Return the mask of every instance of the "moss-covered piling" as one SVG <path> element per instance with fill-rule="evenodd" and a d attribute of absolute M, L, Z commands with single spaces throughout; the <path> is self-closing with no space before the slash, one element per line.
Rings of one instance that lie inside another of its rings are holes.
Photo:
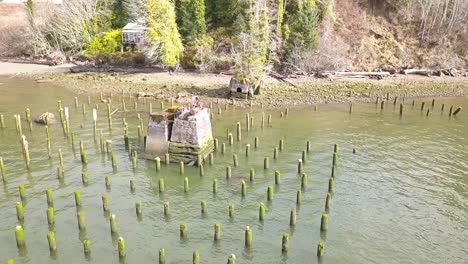
<path fill-rule="evenodd" d="M 221 234 L 221 228 L 220 224 L 215 224 L 214 227 L 214 240 L 216 241 L 220 240 Z"/>
<path fill-rule="evenodd" d="M 245 246 L 246 248 L 250 248 L 252 246 L 252 242 L 253 236 L 251 228 L 248 225 L 245 230 Z"/>
<path fill-rule="evenodd" d="M 289 234 L 287 233 L 283 233 L 282 240 L 282 253 L 287 253 L 289 249 Z"/>
<path fill-rule="evenodd" d="M 259 207 L 259 221 L 264 221 L 265 217 L 266 209 L 265 205 L 262 202 Z"/>

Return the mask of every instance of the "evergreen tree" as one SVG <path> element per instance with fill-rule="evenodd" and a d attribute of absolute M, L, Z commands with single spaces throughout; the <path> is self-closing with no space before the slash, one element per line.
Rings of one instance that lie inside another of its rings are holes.
<path fill-rule="evenodd" d="M 147 56 L 154 61 L 172 67 L 176 66 L 179 62 L 182 53 L 183 47 L 180 35 L 177 27 L 174 6 L 170 0 L 148 0 L 145 6 L 147 15 L 146 20 L 148 28 L 147 34 L 149 41 L 148 45 Z"/>
<path fill-rule="evenodd" d="M 299 5 L 292 15 L 289 20 L 289 31 L 287 43 L 287 49 L 290 51 L 292 48 L 297 47 L 307 49 L 313 49 L 317 47 L 318 31 L 319 21 L 320 19 L 319 14 L 316 8 L 312 3 L 315 3 L 315 1 L 306 1 L 301 5 Z"/>
<path fill-rule="evenodd" d="M 122 0 L 114 0 L 114 2 L 111 8 L 112 8 L 111 21 L 111 27 L 115 29 L 119 29 L 124 27 L 126 24 L 129 16 L 126 9 L 124 5 L 124 1 Z"/>
<path fill-rule="evenodd" d="M 215 6 L 214 14 L 215 12 L 217 22 L 224 26 L 231 26 L 234 20 L 237 16 L 237 9 L 238 11 L 237 4 L 238 0 L 212 0 L 215 1 L 214 8 Z"/>
<path fill-rule="evenodd" d="M 177 16 L 177 22 L 180 33 L 182 36 L 185 43 L 189 43 L 202 36 L 206 33 L 205 12 L 205 5 L 204 0 L 177 0 L 176 4 Z"/>

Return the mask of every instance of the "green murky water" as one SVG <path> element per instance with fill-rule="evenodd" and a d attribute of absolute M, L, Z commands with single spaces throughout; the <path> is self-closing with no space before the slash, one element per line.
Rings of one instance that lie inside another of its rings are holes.
<path fill-rule="evenodd" d="M 74 108 L 74 94 L 47 83 L 41 84 L 22 79 L 0 78 L 0 113 L 5 116 L 7 128 L 0 131 L 0 157 L 4 158 L 7 181 L 0 190 L 0 263 L 11 257 L 18 263 L 118 263 L 117 237 L 110 234 L 109 214 L 103 213 L 101 199 L 104 194 L 110 196 L 110 212 L 116 215 L 119 235 L 126 239 L 127 263 L 157 263 L 159 249 L 164 246 L 168 263 L 191 263 L 193 250 L 199 250 L 202 263 L 225 263 L 230 254 L 237 255 L 237 263 L 317 263 L 316 250 L 318 241 L 324 241 L 326 252 L 322 263 L 464 263 L 468 258 L 468 115 L 464 109 L 459 116 L 449 119 L 447 113 L 450 105 L 468 107 L 468 99 L 438 99 L 429 117 L 419 110 L 422 100 L 417 100 L 414 110 L 407 101 L 404 116 L 400 117 L 392 102 L 382 111 L 373 104 L 356 104 L 350 116 L 347 105 L 323 105 L 317 113 L 311 109 L 291 109 L 288 116 L 280 119 L 280 110 L 266 110 L 273 118 L 271 127 L 260 128 L 261 109 L 222 109 L 221 116 L 214 110 L 213 131 L 221 143 L 226 142 L 226 128 L 235 132 L 235 122 L 240 121 L 243 127 L 242 140 L 227 148 L 226 153 L 215 152 L 215 165 L 205 165 L 205 177 L 200 177 L 196 167 L 186 168 L 184 176 L 180 175 L 178 165 L 162 166 L 162 171 L 156 172 L 154 162 L 139 159 L 137 171 L 133 171 L 131 162 L 124 147 L 122 117 L 129 123 L 131 141 L 137 145 L 137 112 L 133 111 L 133 103 L 126 97 L 128 112 L 114 114 L 112 135 L 108 130 L 105 106 L 94 96 L 85 116 Z M 51 126 L 53 160 L 47 158 L 44 126 L 34 125 L 31 131 L 23 120 L 23 131 L 29 143 L 32 169 L 26 170 L 13 115 L 20 112 L 24 121 L 24 108 L 29 107 L 34 117 L 45 111 L 57 112 L 57 102 L 60 98 L 70 108 L 71 130 L 76 133 L 77 142 L 82 139 L 90 162 L 85 169 L 89 175 L 89 185 L 85 187 L 81 181 L 82 166 L 77 145 L 75 152 L 64 136 L 60 125 Z M 112 139 L 118 162 L 117 172 L 113 171 L 109 157 L 101 154 L 93 139 L 91 109 L 95 103 L 99 103 L 98 128 L 102 130 L 106 139 Z M 334 142 L 340 145 L 337 171 L 327 233 L 320 233 L 320 222 L 328 190 Z M 296 191 L 300 189 L 300 179 L 297 174 L 297 162 L 306 146 L 307 139 L 311 141 L 311 151 L 303 167 L 310 181 L 303 193 L 302 204 L 297 207 L 297 224 L 292 228 L 289 224 L 290 210 L 296 207 Z M 20 184 L 26 185 L 25 222 L 26 250 L 17 250 L 14 230 L 18 223 L 14 205 L 20 200 L 18 190 Z M 56 256 L 50 256 L 46 235 L 49 230 L 46 216 L 47 202 L 43 191 L 48 188 L 54 189 L 55 229 L 58 250 Z M 73 191 L 82 191 L 82 209 L 86 215 L 86 231 L 78 231 Z M 64 181 L 57 180 L 58 149 L 63 150 L 65 173 Z M 244 249 L 244 232 L 246 225 L 253 229 L 253 245 L 251 249 Z M 232 179 L 226 180 L 224 167 L 232 166 L 232 154 L 238 154 L 240 166 L 232 169 Z M 284 232 L 290 233 L 288 255 L 281 254 L 281 237 Z M 91 258 L 84 258 L 82 242 L 85 238 L 91 240 L 92 248 Z M 286 141 L 278 160 L 273 160 L 273 149 L 281 138 Z M 267 206 L 267 212 L 264 223 L 258 221 L 258 208 L 261 202 Z M 250 132 L 245 131 L 245 112 L 254 117 L 254 126 Z M 188 238 L 181 240 L 179 236 L 180 223 L 188 223 Z M 214 226 L 218 222 L 221 226 L 221 241 L 213 242 Z M 139 200 L 143 206 L 143 217 L 139 220 L 135 213 L 135 204 Z M 274 197 L 272 202 L 266 202 L 266 191 L 268 186 L 274 186 Z M 149 104 L 139 100 L 139 111 L 145 118 Z M 281 170 L 281 184 L 275 187 L 274 170 Z M 165 178 L 166 192 L 158 193 L 159 178 Z M 208 213 L 200 214 L 200 200 L 207 200 Z M 163 215 L 163 202 L 170 202 L 170 218 Z M 247 195 L 241 198 L 241 179 L 247 181 Z M 183 192 L 183 177 L 190 179 L 189 193 Z M 270 169 L 263 170 L 263 157 L 270 157 Z M 111 176 L 112 188 L 107 190 L 104 181 L 105 176 Z M 255 181 L 249 182 L 250 167 L 256 168 Z M 235 206 L 234 219 L 227 216 L 230 203 Z M 251 156 L 245 157 L 245 144 L 252 144 Z M 131 178 L 136 182 L 136 192 L 131 194 L 129 185 Z M 254 136 L 260 137 L 260 148 L 253 149 Z M 212 193 L 213 178 L 218 180 L 218 193 Z M 113 105 L 120 107 L 120 98 L 114 96 Z M 87 97 L 79 97 L 80 103 L 87 102 Z M 431 108 L 430 99 L 426 99 L 426 106 Z M 445 112 L 439 111 L 444 102 Z M 160 104 L 153 102 L 155 110 Z"/>

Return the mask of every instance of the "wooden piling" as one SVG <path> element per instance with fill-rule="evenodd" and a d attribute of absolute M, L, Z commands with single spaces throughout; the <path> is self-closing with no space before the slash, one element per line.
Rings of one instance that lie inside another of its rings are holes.
<path fill-rule="evenodd" d="M 170 155 L 171 154 L 167 153 L 165 155 L 165 164 L 168 165 L 170 164 Z"/>
<path fill-rule="evenodd" d="M 351 114 L 353 110 L 353 104 L 351 103 L 349 107 L 349 114 Z"/>
<path fill-rule="evenodd" d="M 217 138 L 215 138 L 214 141 L 214 151 L 217 151 L 219 147 L 219 142 Z"/>
<path fill-rule="evenodd" d="M 118 252 L 119 258 L 123 259 L 124 258 L 126 257 L 126 248 L 124 239 L 121 237 L 119 237 L 118 240 Z"/>
<path fill-rule="evenodd" d="M 296 219 L 297 217 L 296 212 L 296 208 L 293 208 L 290 213 L 290 226 L 295 226 L 296 224 Z"/>
<path fill-rule="evenodd" d="M 204 214 L 207 212 L 207 202 L 204 200 L 202 200 L 200 204 L 201 206 L 201 213 Z"/>
<path fill-rule="evenodd" d="M 80 208 L 82 204 L 81 199 L 81 195 L 79 191 L 76 191 L 74 192 L 75 204 L 78 209 L 79 206 Z"/>
<path fill-rule="evenodd" d="M 264 170 L 269 169 L 269 159 L 270 158 L 266 157 L 264 159 L 264 169 L 266 169 Z"/>
<path fill-rule="evenodd" d="M 321 223 L 321 228 L 320 226 L 321 231 L 327 231 L 328 227 L 328 214 L 324 213 L 322 214 Z"/>
<path fill-rule="evenodd" d="M 203 177 L 205 173 L 204 170 L 204 165 L 202 164 L 200 164 L 199 169 L 199 173 L 200 177 Z"/>
<path fill-rule="evenodd" d="M 421 107 L 421 113 L 423 111 L 425 106 L 425 102 L 422 102 Z"/>
<path fill-rule="evenodd" d="M 162 178 L 160 178 L 158 184 L 158 188 L 160 193 L 164 192 L 165 190 L 165 186 L 164 179 Z"/>
<path fill-rule="evenodd" d="M 298 174 L 302 174 L 303 172 L 303 163 L 302 159 L 298 159 L 298 166 L 297 164 L 298 170 Z"/>
<path fill-rule="evenodd" d="M 324 244 L 323 242 L 319 242 L 317 248 L 317 255 L 318 257 L 322 257 L 324 254 L 325 253 Z"/>
<path fill-rule="evenodd" d="M 187 224 L 180 224 L 180 237 L 182 238 L 186 238 L 187 236 L 188 229 Z"/>
<path fill-rule="evenodd" d="M 24 208 L 22 203 L 21 202 L 17 202 L 16 204 L 16 208 L 17 218 L 20 222 L 24 220 Z"/>
<path fill-rule="evenodd" d="M 200 264 L 200 255 L 198 251 L 194 251 L 193 254 L 192 263 L 195 264 Z"/>
<path fill-rule="evenodd" d="M 77 217 L 79 230 L 84 230 L 86 229 L 85 224 L 85 213 L 82 211 L 78 211 L 77 213 Z"/>
<path fill-rule="evenodd" d="M 256 136 L 254 139 L 254 146 L 256 150 L 259 146 L 259 137 Z"/>
<path fill-rule="evenodd" d="M 306 150 L 303 150 L 302 153 L 302 162 L 305 163 L 307 159 L 307 154 Z"/>
<path fill-rule="evenodd" d="M 91 253 L 91 244 L 90 240 L 86 239 L 83 242 L 83 248 L 84 254 L 85 256 L 89 256 Z"/>
<path fill-rule="evenodd" d="M 249 113 L 246 113 L 246 127 L 247 131 L 250 131 L 251 130 L 250 121 L 250 117 Z"/>
<path fill-rule="evenodd" d="M 262 202 L 259 207 L 259 221 L 264 221 L 266 210 L 266 208 L 264 204 Z"/>
<path fill-rule="evenodd" d="M 400 108 L 399 113 L 401 117 L 403 114 L 403 105 L 404 104 L 400 103 L 400 107 L 399 110 Z"/>
<path fill-rule="evenodd" d="M 57 249 L 55 237 L 55 233 L 53 231 L 49 231 L 47 235 L 48 245 L 49 243 L 49 249 L 52 255 L 55 251 L 56 252 Z"/>
<path fill-rule="evenodd" d="M 21 248 L 25 246 L 25 239 L 24 230 L 21 225 L 17 225 L 15 231 L 15 235 L 18 248 Z"/>
<path fill-rule="evenodd" d="M 334 178 L 330 178 L 329 181 L 329 185 L 328 190 L 329 192 L 333 192 L 334 186 Z"/>
<path fill-rule="evenodd" d="M 462 107 L 460 106 L 453 112 L 453 116 L 456 116 L 462 109 Z"/>
<path fill-rule="evenodd" d="M 53 207 L 53 193 L 51 189 L 47 189 L 46 192 L 46 197 L 47 203 L 49 207 Z"/>
<path fill-rule="evenodd" d="M 232 170 L 230 166 L 227 166 L 226 169 L 226 179 L 230 179 L 232 174 Z"/>
<path fill-rule="evenodd" d="M 337 152 L 335 152 L 333 153 L 332 166 L 336 166 L 337 160 L 338 160 L 338 156 Z"/>
<path fill-rule="evenodd" d="M 165 250 L 164 248 L 160 248 L 159 251 L 159 264 L 165 264 L 166 262 Z"/>
<path fill-rule="evenodd" d="M 250 144 L 248 144 L 246 145 L 245 154 L 247 158 L 250 154 Z"/>
<path fill-rule="evenodd" d="M 111 188 L 111 180 L 109 176 L 106 176 L 105 179 L 105 185 L 107 190 L 109 191 Z"/>
<path fill-rule="evenodd" d="M 228 259 L 227 264 L 235 264 L 235 262 L 236 256 L 233 254 L 231 254 Z"/>
<path fill-rule="evenodd" d="M 164 216 L 169 216 L 170 211 L 170 207 L 169 202 L 165 202 L 163 207 L 164 211 L 163 209 L 164 213 Z"/>
<path fill-rule="evenodd" d="M 270 113 L 268 116 L 268 123 L 267 123 L 269 127 L 271 124 L 272 120 L 272 116 Z"/>
<path fill-rule="evenodd" d="M 246 183 L 243 179 L 241 185 L 241 196 L 244 197 L 246 196 Z"/>
<path fill-rule="evenodd" d="M 81 160 L 82 164 L 87 164 L 87 156 L 84 150 L 83 143 L 80 139 L 80 152 Z"/>
<path fill-rule="evenodd" d="M 208 157 L 209 161 L 209 165 L 214 165 L 214 154 L 212 153 L 210 153 Z"/>
<path fill-rule="evenodd" d="M 86 186 L 86 184 L 87 186 L 89 182 L 88 179 L 88 173 L 86 172 L 82 172 L 82 184 Z"/>
<path fill-rule="evenodd" d="M 136 189 L 135 185 L 135 181 L 132 179 L 130 181 L 130 191 L 133 195 L 134 194 Z"/>
<path fill-rule="evenodd" d="M 234 167 L 238 167 L 239 166 L 238 159 L 237 155 L 235 154 L 233 154 L 233 163 Z"/>
<path fill-rule="evenodd" d="M 268 201 L 272 201 L 273 197 L 273 188 L 272 186 L 268 186 L 267 191 L 267 199 Z"/>
<path fill-rule="evenodd" d="M 64 168 L 62 166 L 58 166 L 60 167 L 57 167 L 57 175 L 58 179 L 63 179 L 64 177 Z"/>
<path fill-rule="evenodd" d="M 232 204 L 228 206 L 230 207 L 228 209 L 229 215 L 229 217 L 232 218 L 234 217 L 234 205 Z"/>
<path fill-rule="evenodd" d="M 307 175 L 304 173 L 302 173 L 301 178 L 301 188 L 304 189 L 306 188 L 308 182 Z"/>
<path fill-rule="evenodd" d="M 213 192 L 214 194 L 217 193 L 218 184 L 217 179 L 214 179 L 213 182 Z"/>
<path fill-rule="evenodd" d="M 49 226 L 53 226 L 55 223 L 55 212 L 53 207 L 48 207 L 47 212 L 46 210 L 47 220 Z"/>
<path fill-rule="evenodd" d="M 0 114 L 0 127 L 1 129 L 5 129 L 6 128 L 5 124 L 4 115 L 2 114 Z"/>
<path fill-rule="evenodd" d="M 3 158 L 0 157 L 0 172 L 2 177 L 2 181 L 5 182 L 6 182 L 5 176 L 6 174 L 4 163 Z"/>
<path fill-rule="evenodd" d="M 252 231 L 248 225 L 245 230 L 245 246 L 246 248 L 250 248 L 252 245 Z"/>
<path fill-rule="evenodd" d="M 276 160 L 278 158 L 279 154 L 278 147 L 275 147 L 273 153 L 274 151 L 273 156 L 274 160 Z"/>
<path fill-rule="evenodd" d="M 21 201 L 25 201 L 26 199 L 25 189 L 25 185 L 24 184 L 20 184 L 18 188 L 19 190 L 19 194 Z"/>
<path fill-rule="evenodd" d="M 328 191 L 325 203 L 325 211 L 329 211 L 330 210 L 331 200 L 331 193 L 329 192 Z"/>
<path fill-rule="evenodd" d="M 282 240 L 282 253 L 284 254 L 288 252 L 289 246 L 289 234 L 287 233 L 283 233 Z"/>
<path fill-rule="evenodd" d="M 214 240 L 216 241 L 220 240 L 221 232 L 221 228 L 220 224 L 215 224 L 214 227 Z"/>
<path fill-rule="evenodd" d="M 104 212 L 108 212 L 109 210 L 109 199 L 107 195 L 103 195 L 102 198 L 102 204 L 103 210 Z"/>
<path fill-rule="evenodd" d="M 139 202 L 136 202 L 135 206 L 136 212 L 137 217 L 141 217 L 142 215 L 142 204 L 139 200 Z"/>
<path fill-rule="evenodd" d="M 224 143 L 222 143 L 221 148 L 221 153 L 224 154 L 226 150 L 226 144 Z"/>
<path fill-rule="evenodd" d="M 228 142 L 231 147 L 233 144 L 233 137 L 232 133 L 229 133 L 228 136 Z"/>
<path fill-rule="evenodd" d="M 184 191 L 186 194 L 189 190 L 189 181 L 187 177 L 185 177 L 184 182 Z"/>
<path fill-rule="evenodd" d="M 237 131 L 236 135 L 237 141 L 240 141 L 241 139 L 241 126 L 240 122 L 237 122 L 236 125 L 236 133 Z"/>
<path fill-rule="evenodd" d="M 302 201 L 302 191 L 300 190 L 298 190 L 296 196 L 296 205 L 300 205 Z"/>
<path fill-rule="evenodd" d="M 255 176 L 255 172 L 254 168 L 250 168 L 249 177 L 249 179 L 251 182 L 254 181 Z"/>
<path fill-rule="evenodd" d="M 161 159 L 158 157 L 155 158 L 156 171 L 160 171 L 161 169 Z"/>
<path fill-rule="evenodd" d="M 275 173 L 275 184 L 278 185 L 280 184 L 281 180 L 281 175 L 279 170 L 276 170 Z"/>
<path fill-rule="evenodd" d="M 110 230 L 112 234 L 116 234 L 118 232 L 117 227 L 116 215 L 114 214 L 113 213 L 110 217 L 109 221 L 110 225 Z"/>

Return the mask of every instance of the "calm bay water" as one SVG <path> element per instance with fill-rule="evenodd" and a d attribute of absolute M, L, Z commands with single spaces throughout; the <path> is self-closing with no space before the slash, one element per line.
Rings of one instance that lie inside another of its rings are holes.
<path fill-rule="evenodd" d="M 119 235 L 125 239 L 127 248 L 127 263 L 157 263 L 159 248 L 165 247 L 168 263 L 191 263 L 193 250 L 199 250 L 202 263 L 225 263 L 231 253 L 237 256 L 237 263 L 318 263 L 316 256 L 317 242 L 324 240 L 326 251 L 321 263 L 467 263 L 468 254 L 468 99 L 436 99 L 436 105 L 429 116 L 419 110 L 423 100 L 430 109 L 431 99 L 417 100 L 414 110 L 408 100 L 402 119 L 392 101 L 382 111 L 373 104 L 355 104 L 353 114 L 348 114 L 348 105 L 322 105 L 316 113 L 312 108 L 290 109 L 288 117 L 280 118 L 280 110 L 265 110 L 273 119 L 271 127 L 260 128 L 262 109 L 222 109 L 221 116 L 214 110 L 213 131 L 215 137 L 227 144 L 226 128 L 235 133 L 235 122 L 243 123 L 242 140 L 227 148 L 226 153 L 215 152 L 215 165 L 205 165 L 205 177 L 200 177 L 196 167 L 186 167 L 185 176 L 180 175 L 178 164 L 162 165 L 162 171 L 156 172 L 154 162 L 139 159 L 137 171 L 133 171 L 130 159 L 124 148 L 122 118 L 126 118 L 132 143 L 137 146 L 137 114 L 130 99 L 126 98 L 128 113 L 118 112 L 113 115 L 113 130 L 110 134 L 107 124 L 105 105 L 99 102 L 99 96 L 92 96 L 92 105 L 88 106 L 86 97 L 78 96 L 80 103 L 86 103 L 87 113 L 84 117 L 79 109 L 75 111 L 73 93 L 49 83 L 36 83 L 26 79 L 0 77 L 0 113 L 5 116 L 7 128 L 0 131 L 0 157 L 4 158 L 7 181 L 0 190 L 0 264 L 8 258 L 14 258 L 16 263 L 118 263 L 117 237 L 110 234 L 109 215 L 102 212 L 101 195 L 109 195 L 111 212 L 117 217 Z M 85 187 L 81 182 L 82 167 L 77 146 L 75 152 L 65 137 L 59 124 L 51 126 L 53 158 L 47 157 L 44 127 L 35 124 L 31 133 L 23 120 L 23 131 L 29 143 L 33 168 L 29 172 L 25 167 L 13 115 L 19 112 L 24 119 L 24 108 L 30 108 L 34 117 L 46 111 L 57 113 L 57 99 L 70 108 L 71 128 L 76 134 L 77 141 L 83 140 L 89 161 L 85 169 L 89 175 L 89 185 Z M 91 109 L 96 102 L 99 106 L 98 127 L 107 139 L 112 139 L 118 162 L 117 172 L 113 171 L 109 157 L 101 154 L 93 139 Z M 304 166 L 309 182 L 298 210 L 296 227 L 289 227 L 289 211 L 296 206 L 296 191 L 300 189 L 300 178 L 297 174 L 297 162 L 306 146 L 307 139 L 311 141 L 312 149 Z M 323 212 L 330 174 L 334 143 L 340 146 L 337 171 L 327 233 L 320 233 L 320 219 Z M 19 252 L 16 246 L 14 231 L 18 222 L 14 206 L 19 200 L 18 187 L 21 183 L 26 185 L 25 219 L 24 224 L 27 250 Z M 58 251 L 56 256 L 50 257 L 46 236 L 48 231 L 46 215 L 47 204 L 44 192 L 48 187 L 53 189 L 56 214 L 55 228 Z M 78 231 L 73 191 L 81 191 L 87 231 Z M 274 185 L 274 170 L 281 171 L 281 185 L 275 186 L 273 202 L 266 202 L 266 188 Z M 64 152 L 65 180 L 59 181 L 56 174 L 59 149 Z M 246 225 L 253 229 L 253 248 L 244 249 L 244 232 Z M 240 166 L 232 169 L 232 179 L 226 180 L 224 167 L 232 166 L 232 154 L 238 154 Z M 289 254 L 281 255 L 281 238 L 284 232 L 290 233 Z M 84 257 L 82 243 L 83 239 L 91 239 L 92 251 L 90 260 Z M 456 117 L 449 119 L 447 113 L 450 105 L 463 106 L 464 110 Z M 273 149 L 281 138 L 286 141 L 278 160 L 273 160 Z M 245 129 L 245 115 L 248 111 L 254 118 L 254 127 L 249 133 Z M 258 208 L 261 202 L 268 206 L 264 223 L 258 221 Z M 146 120 L 149 103 L 138 100 L 138 111 Z M 188 223 L 188 238 L 182 241 L 179 236 L 180 223 Z M 221 242 L 213 242 L 214 226 L 221 223 Z M 137 219 L 135 205 L 139 200 L 143 206 L 143 218 Z M 164 201 L 170 202 L 171 216 L 166 218 L 163 214 Z M 207 200 L 208 214 L 202 215 L 200 211 L 200 200 Z M 183 193 L 183 177 L 190 179 L 190 192 Z M 159 178 L 165 178 L 166 192 L 158 193 Z M 241 180 L 247 181 L 247 196 L 241 197 Z M 111 176 L 112 190 L 106 190 L 104 176 Z M 227 216 L 230 203 L 236 207 L 234 219 Z M 270 157 L 270 169 L 263 170 L 263 157 Z M 245 157 L 245 144 L 252 144 L 251 156 Z M 212 194 L 213 179 L 218 179 L 218 193 Z M 254 136 L 260 137 L 260 148 L 253 149 Z M 255 182 L 249 182 L 249 170 L 255 168 Z M 131 194 L 129 184 L 132 178 L 136 184 L 136 192 Z M 121 109 L 120 97 L 114 96 L 112 102 Z M 153 101 L 153 109 L 159 109 L 159 102 Z M 444 102 L 445 112 L 439 111 Z"/>

